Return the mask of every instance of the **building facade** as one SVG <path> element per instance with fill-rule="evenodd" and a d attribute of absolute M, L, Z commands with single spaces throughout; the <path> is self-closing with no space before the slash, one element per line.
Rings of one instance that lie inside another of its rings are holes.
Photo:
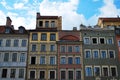
<path fill-rule="evenodd" d="M 56 41 L 58 41 L 58 30 L 61 30 L 61 17 L 57 16 L 41 16 L 39 12 L 38 14 L 37 12 L 36 25 L 37 23 L 36 28 L 35 30 L 30 30 L 29 47 L 28 62 L 27 73 L 28 71 L 27 75 L 27 79 L 30 80 L 57 80 L 57 48 Z"/>
<path fill-rule="evenodd" d="M 61 30 L 63 31 L 59 31 L 59 41 L 57 43 L 57 47 L 58 53 L 57 51 L 58 57 L 58 80 L 82 80 L 82 58 L 81 53 L 82 55 L 81 51 L 82 53 L 82 41 L 80 41 L 80 36 L 79 31 L 75 30 L 76 31 L 70 30 L 72 31 L 67 31 Z"/>
<path fill-rule="evenodd" d="M 13 26 L 11 24 L 12 20 L 8 17 L 7 18 L 6 25 L 2 26 L 0 26 L 1 27 L 0 36 L 0 80 L 27 80 L 25 79 L 26 75 L 26 65 L 27 67 L 26 63 L 27 57 L 28 41 L 28 33 L 26 29 L 25 31 L 25 28 L 21 26 L 20 25 L 19 30 L 15 30 Z"/>
<path fill-rule="evenodd" d="M 83 28 L 79 31 L 81 32 L 82 40 L 84 42 L 82 47 L 83 55 L 83 68 L 84 80 L 115 80 L 113 79 L 117 80 L 120 79 L 119 66 L 118 56 L 118 52 L 116 44 L 116 40 L 114 30 L 113 28 L 101 28 L 103 29 L 99 28 Z"/>

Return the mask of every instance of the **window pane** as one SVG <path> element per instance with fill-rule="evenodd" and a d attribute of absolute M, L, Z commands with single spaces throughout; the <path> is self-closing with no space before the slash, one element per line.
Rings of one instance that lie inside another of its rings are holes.
<path fill-rule="evenodd" d="M 95 76 L 100 76 L 100 68 L 98 67 L 94 67 L 94 72 Z"/>
<path fill-rule="evenodd" d="M 108 39 L 108 44 L 112 44 L 112 39 Z"/>
<path fill-rule="evenodd" d="M 105 43 L 104 38 L 100 38 L 100 43 L 103 44 Z"/>
<path fill-rule="evenodd" d="M 76 71 L 76 79 L 81 80 L 81 71 Z"/>
<path fill-rule="evenodd" d="M 50 57 L 50 64 L 53 64 L 51 65 L 55 64 L 55 57 Z"/>
<path fill-rule="evenodd" d="M 103 76 L 108 76 L 108 68 L 107 67 L 103 67 Z"/>
<path fill-rule="evenodd" d="M 84 38 L 84 44 L 90 44 L 90 42 L 89 38 Z"/>
<path fill-rule="evenodd" d="M 69 57 L 68 60 L 68 64 L 73 64 L 73 60 L 72 57 Z"/>
<path fill-rule="evenodd" d="M 55 79 L 55 71 L 50 71 L 50 79 Z"/>
<path fill-rule="evenodd" d="M 73 71 L 68 71 L 68 79 L 73 79 Z"/>
<path fill-rule="evenodd" d="M 9 61 L 9 53 L 5 53 L 4 56 L 4 60 L 5 62 Z"/>
<path fill-rule="evenodd" d="M 19 78 L 24 78 L 24 69 L 19 69 Z"/>
<path fill-rule="evenodd" d="M 50 41 L 55 41 L 56 39 L 56 35 L 54 34 L 50 34 Z"/>
<path fill-rule="evenodd" d="M 31 57 L 31 64 L 35 64 L 36 60 L 36 57 Z"/>
<path fill-rule="evenodd" d="M 26 59 L 25 54 L 26 53 L 21 53 L 20 58 L 20 62 L 25 62 L 25 57 Z"/>
<path fill-rule="evenodd" d="M 44 52 L 46 51 L 46 45 L 42 44 L 41 47 L 41 51 Z"/>
<path fill-rule="evenodd" d="M 0 38 L 0 47 L 2 47 L 2 40 Z"/>
<path fill-rule="evenodd" d="M 97 38 L 92 38 L 92 42 L 93 44 L 97 44 Z"/>
<path fill-rule="evenodd" d="M 39 26 L 42 27 L 43 25 L 43 21 L 39 21 Z"/>
<path fill-rule="evenodd" d="M 66 76 L 66 75 L 65 71 L 61 71 L 61 80 L 65 80 Z"/>
<path fill-rule="evenodd" d="M 6 47 L 10 47 L 11 43 L 11 40 L 6 40 Z"/>
<path fill-rule="evenodd" d="M 46 41 L 47 39 L 47 34 L 46 33 L 42 33 L 41 35 L 41 39 L 42 41 Z"/>
<path fill-rule="evenodd" d="M 111 67 L 111 76 L 117 76 L 116 71 L 117 71 L 115 67 Z"/>
<path fill-rule="evenodd" d="M 93 51 L 93 57 L 95 58 L 99 58 L 99 56 L 98 51 Z"/>
<path fill-rule="evenodd" d="M 111 58 L 115 58 L 114 51 L 109 51 L 109 57 Z"/>
<path fill-rule="evenodd" d="M 33 33 L 32 36 L 32 40 L 38 40 L 38 36 L 37 33 Z"/>
<path fill-rule="evenodd" d="M 62 64 L 66 64 L 66 61 L 65 57 L 61 57 L 60 63 Z"/>
<path fill-rule="evenodd" d="M 101 51 L 101 58 L 107 58 L 107 54 L 106 51 Z"/>
<path fill-rule="evenodd" d="M 85 75 L 88 76 L 92 76 L 92 68 L 90 67 L 86 67 L 85 70 Z"/>
<path fill-rule="evenodd" d="M 80 64 L 80 57 L 76 57 L 75 59 L 75 63 L 78 64 Z"/>
<path fill-rule="evenodd" d="M 50 51 L 55 51 L 55 45 L 50 45 Z"/>
<path fill-rule="evenodd" d="M 85 51 L 85 58 L 91 58 L 91 54 L 90 51 Z"/>
<path fill-rule="evenodd" d="M 19 41 L 20 40 L 14 40 L 14 47 L 18 47 Z"/>
<path fill-rule="evenodd" d="M 40 79 L 45 79 L 45 71 L 40 71 Z"/>
<path fill-rule="evenodd" d="M 55 21 L 52 21 L 51 23 L 51 27 L 55 27 Z"/>
<path fill-rule="evenodd" d="M 45 21 L 45 27 L 49 27 L 49 21 Z"/>
<path fill-rule="evenodd" d="M 2 72 L 2 78 L 6 78 L 7 76 L 7 69 L 3 69 Z"/>
<path fill-rule="evenodd" d="M 15 62 L 17 61 L 17 53 L 13 53 L 12 56 L 12 61 Z"/>
<path fill-rule="evenodd" d="M 41 56 L 40 59 L 40 64 L 45 64 L 45 56 Z"/>
<path fill-rule="evenodd" d="M 65 52 L 65 46 L 61 46 L 60 48 L 61 52 Z"/>
<path fill-rule="evenodd" d="M 32 51 L 36 51 L 36 45 L 32 45 Z"/>
<path fill-rule="evenodd" d="M 72 52 L 72 46 L 68 46 L 68 52 Z"/>
<path fill-rule="evenodd" d="M 79 46 L 75 46 L 75 52 L 80 52 L 80 50 Z"/>
<path fill-rule="evenodd" d="M 35 71 L 30 71 L 30 79 L 35 79 Z"/>
<path fill-rule="evenodd" d="M 17 69 L 11 69 L 10 78 L 15 78 L 16 70 Z"/>
<path fill-rule="evenodd" d="M 27 40 L 22 40 L 22 47 L 26 47 L 27 43 Z"/>

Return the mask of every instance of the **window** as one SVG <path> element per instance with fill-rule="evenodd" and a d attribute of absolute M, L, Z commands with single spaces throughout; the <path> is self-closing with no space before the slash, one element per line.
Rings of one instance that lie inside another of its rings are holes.
<path fill-rule="evenodd" d="M 55 27 L 55 21 L 51 21 L 51 26 L 52 28 Z"/>
<path fill-rule="evenodd" d="M 100 67 L 96 66 L 94 68 L 94 75 L 96 76 L 100 76 Z"/>
<path fill-rule="evenodd" d="M 113 42 L 112 38 L 109 38 L 107 41 L 108 44 L 113 44 Z"/>
<path fill-rule="evenodd" d="M 54 34 L 50 34 L 50 41 L 55 41 L 56 39 L 56 35 Z"/>
<path fill-rule="evenodd" d="M 66 60 L 65 57 L 61 57 L 60 62 L 62 64 L 66 64 Z"/>
<path fill-rule="evenodd" d="M 19 41 L 20 40 L 14 40 L 14 47 L 18 47 Z"/>
<path fill-rule="evenodd" d="M 10 47 L 11 43 L 11 40 L 6 40 L 6 47 Z"/>
<path fill-rule="evenodd" d="M 32 40 L 38 40 L 38 34 L 37 33 L 33 33 L 32 36 Z"/>
<path fill-rule="evenodd" d="M 111 74 L 111 76 L 115 76 L 113 77 L 117 76 L 117 72 L 116 67 L 112 67 L 110 68 Z"/>
<path fill-rule="evenodd" d="M 55 71 L 50 71 L 50 79 L 55 79 Z"/>
<path fill-rule="evenodd" d="M 72 52 L 72 46 L 68 46 L 68 52 Z"/>
<path fill-rule="evenodd" d="M 105 42 L 104 38 L 100 38 L 100 44 L 104 44 Z"/>
<path fill-rule="evenodd" d="M 68 57 L 68 64 L 73 64 L 73 58 L 72 57 Z"/>
<path fill-rule="evenodd" d="M 53 51 L 55 51 L 55 45 L 50 45 L 50 49 L 51 53 Z"/>
<path fill-rule="evenodd" d="M 42 27 L 43 25 L 43 21 L 39 21 L 39 26 Z"/>
<path fill-rule="evenodd" d="M 108 67 L 104 67 L 102 68 L 103 74 L 103 76 L 108 76 Z"/>
<path fill-rule="evenodd" d="M 2 78 L 7 78 L 7 69 L 2 69 Z"/>
<path fill-rule="evenodd" d="M 91 54 L 89 50 L 86 50 L 85 53 L 85 58 L 91 58 Z"/>
<path fill-rule="evenodd" d="M 33 52 L 36 51 L 36 45 L 32 45 L 32 50 Z"/>
<path fill-rule="evenodd" d="M 15 78 L 16 70 L 17 69 L 11 69 L 10 78 Z"/>
<path fill-rule="evenodd" d="M 46 33 L 42 33 L 41 35 L 41 39 L 42 41 L 46 41 L 47 39 L 47 34 Z"/>
<path fill-rule="evenodd" d="M 27 40 L 22 40 L 22 45 L 21 43 L 22 47 L 26 47 L 27 43 Z"/>
<path fill-rule="evenodd" d="M 93 53 L 93 57 L 97 59 L 98 57 L 99 59 L 99 55 L 97 50 L 94 50 Z"/>
<path fill-rule="evenodd" d="M 26 59 L 25 55 L 26 57 L 25 53 L 21 53 L 20 56 L 20 62 L 25 62 L 25 57 Z"/>
<path fill-rule="evenodd" d="M 45 64 L 45 56 L 41 56 L 40 59 L 40 64 Z"/>
<path fill-rule="evenodd" d="M 19 69 L 19 78 L 24 78 L 24 69 Z"/>
<path fill-rule="evenodd" d="M 92 67 L 85 67 L 85 75 L 88 76 L 92 76 Z"/>
<path fill-rule="evenodd" d="M 81 71 L 78 71 L 77 69 L 76 74 L 76 80 L 81 80 Z"/>
<path fill-rule="evenodd" d="M 24 33 L 24 28 L 20 27 L 22 28 L 19 28 L 19 33 Z"/>
<path fill-rule="evenodd" d="M 65 46 L 60 46 L 60 52 L 65 52 Z"/>
<path fill-rule="evenodd" d="M 115 54 L 114 51 L 109 51 L 109 58 L 115 58 Z"/>
<path fill-rule="evenodd" d="M 30 79 L 35 79 L 35 71 L 30 71 Z"/>
<path fill-rule="evenodd" d="M 2 47 L 2 40 L 0 38 L 0 47 Z"/>
<path fill-rule="evenodd" d="M 46 45 L 42 44 L 41 45 L 41 51 L 44 52 L 46 51 Z"/>
<path fill-rule="evenodd" d="M 17 53 L 13 53 L 12 56 L 12 62 L 16 62 L 17 60 Z"/>
<path fill-rule="evenodd" d="M 120 48 L 120 40 L 118 40 L 118 45 Z"/>
<path fill-rule="evenodd" d="M 5 33 L 10 33 L 10 29 L 11 28 L 7 27 L 6 26 Z"/>
<path fill-rule="evenodd" d="M 92 38 L 92 42 L 93 44 L 97 44 L 97 38 Z"/>
<path fill-rule="evenodd" d="M 45 71 L 40 71 L 40 79 L 45 79 Z"/>
<path fill-rule="evenodd" d="M 75 64 L 80 64 L 80 57 L 76 57 L 75 60 Z"/>
<path fill-rule="evenodd" d="M 36 57 L 31 57 L 31 64 L 35 64 L 36 62 Z"/>
<path fill-rule="evenodd" d="M 107 58 L 107 54 L 106 51 L 101 51 L 101 58 L 105 58 L 103 59 Z"/>
<path fill-rule="evenodd" d="M 4 56 L 4 61 L 7 62 L 9 61 L 9 53 L 5 53 Z"/>
<path fill-rule="evenodd" d="M 79 46 L 76 46 L 74 47 L 75 49 L 74 48 L 75 52 L 80 52 L 80 50 Z"/>
<path fill-rule="evenodd" d="M 50 63 L 51 65 L 55 64 L 55 57 L 50 57 Z"/>
<path fill-rule="evenodd" d="M 48 28 L 49 26 L 49 21 L 45 21 L 45 27 Z"/>
<path fill-rule="evenodd" d="M 84 44 L 90 44 L 90 38 L 85 37 L 84 40 Z"/>
<path fill-rule="evenodd" d="M 73 71 L 68 71 L 68 78 L 69 80 L 73 80 Z"/>
<path fill-rule="evenodd" d="M 61 71 L 61 80 L 65 80 L 66 78 L 66 72 L 65 71 Z"/>

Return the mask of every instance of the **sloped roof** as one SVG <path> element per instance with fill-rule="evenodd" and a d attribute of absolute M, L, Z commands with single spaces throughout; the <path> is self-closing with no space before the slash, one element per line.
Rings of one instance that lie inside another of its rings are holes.
<path fill-rule="evenodd" d="M 63 36 L 63 37 L 59 39 L 61 40 L 74 41 L 78 41 L 80 39 L 75 36 L 71 35 L 65 35 L 67 36 Z"/>
<path fill-rule="evenodd" d="M 102 20 L 104 22 L 120 22 L 120 18 L 119 17 L 117 18 L 112 17 L 114 18 L 109 18 L 105 17 L 107 18 L 99 18 L 99 20 Z"/>
<path fill-rule="evenodd" d="M 5 26 L 3 25 L 4 26 L 0 26 L 0 33 L 4 33 L 5 31 Z"/>

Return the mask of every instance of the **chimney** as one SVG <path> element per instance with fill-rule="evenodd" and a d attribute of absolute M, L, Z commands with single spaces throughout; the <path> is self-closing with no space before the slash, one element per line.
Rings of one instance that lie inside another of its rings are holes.
<path fill-rule="evenodd" d="M 38 11 L 36 17 L 37 18 L 41 17 L 40 16 L 40 13 Z"/>
<path fill-rule="evenodd" d="M 10 28 L 12 21 L 10 18 L 11 17 L 6 17 L 6 26 L 9 26 Z"/>

